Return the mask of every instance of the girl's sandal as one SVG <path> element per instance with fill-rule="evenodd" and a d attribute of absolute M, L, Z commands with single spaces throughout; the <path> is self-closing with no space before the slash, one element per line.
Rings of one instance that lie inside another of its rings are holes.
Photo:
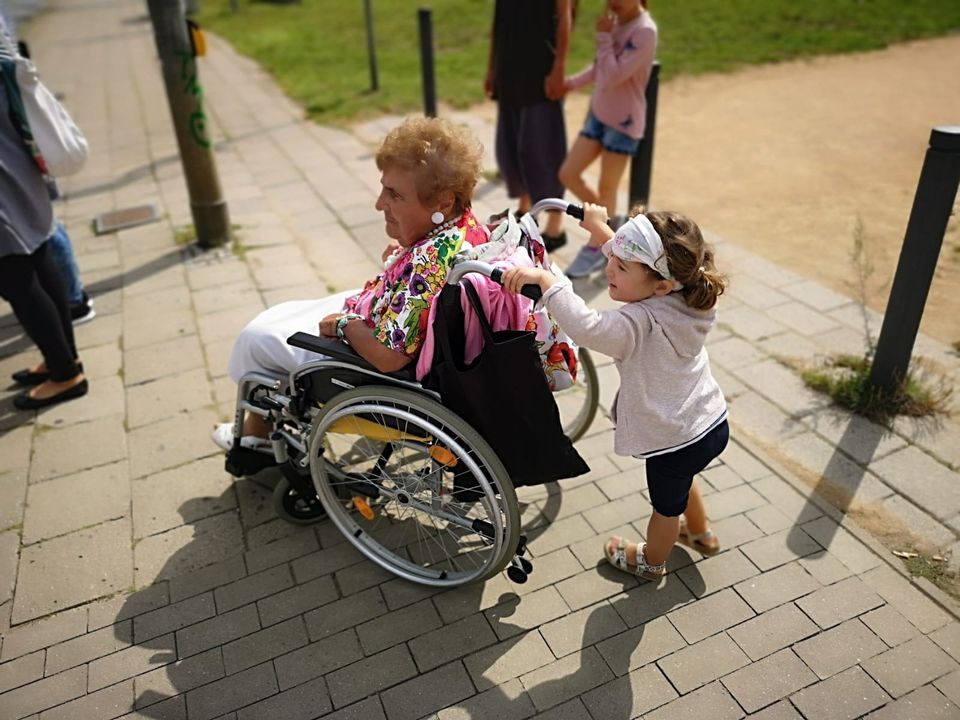
<path fill-rule="evenodd" d="M 666 573 L 665 562 L 658 565 L 649 564 L 645 559 L 644 554 L 645 543 L 639 544 L 636 551 L 637 565 L 632 565 L 627 562 L 626 551 L 629 542 L 618 536 L 613 536 L 604 543 L 604 554 L 608 562 L 619 570 L 638 577 L 656 582 L 663 578 Z M 616 547 L 611 546 L 615 541 Z"/>
<path fill-rule="evenodd" d="M 685 523 L 681 522 L 679 532 L 678 540 L 685 545 L 699 552 L 703 555 L 710 556 L 717 554 L 720 550 L 720 545 L 712 529 L 708 529 L 702 533 L 694 534 L 690 533 Z"/>

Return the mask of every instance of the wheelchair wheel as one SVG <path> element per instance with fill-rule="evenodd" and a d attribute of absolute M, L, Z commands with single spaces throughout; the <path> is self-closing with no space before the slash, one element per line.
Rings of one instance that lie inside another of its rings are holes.
<path fill-rule="evenodd" d="M 576 383 L 569 388 L 554 393 L 554 398 L 559 408 L 562 427 L 566 435 L 575 442 L 581 438 L 589 428 L 596 414 L 599 404 L 599 384 L 596 369 L 590 353 L 586 348 L 580 347 L 578 351 L 578 370 Z"/>
<path fill-rule="evenodd" d="M 412 391 L 386 386 L 366 386 L 344 392 L 330 400 L 313 420 L 309 444 L 311 474 L 315 486 L 332 522 L 363 554 L 387 570 L 410 581 L 437 587 L 451 587 L 483 580 L 505 568 L 516 550 L 520 529 L 517 497 L 503 465 L 483 438 L 462 419 L 432 399 Z"/>
<path fill-rule="evenodd" d="M 272 497 L 274 509 L 278 516 L 290 523 L 300 525 L 308 525 L 316 523 L 326 518 L 326 511 L 323 505 L 316 496 L 304 499 L 300 494 L 291 484 L 287 478 L 281 477 L 274 489 Z"/>

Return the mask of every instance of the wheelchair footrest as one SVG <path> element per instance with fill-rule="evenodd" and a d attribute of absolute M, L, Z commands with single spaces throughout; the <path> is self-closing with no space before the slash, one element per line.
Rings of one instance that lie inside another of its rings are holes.
<path fill-rule="evenodd" d="M 275 458 L 255 450 L 241 447 L 232 449 L 227 453 L 225 461 L 225 471 L 235 477 L 251 476 L 267 468 L 277 466 Z"/>

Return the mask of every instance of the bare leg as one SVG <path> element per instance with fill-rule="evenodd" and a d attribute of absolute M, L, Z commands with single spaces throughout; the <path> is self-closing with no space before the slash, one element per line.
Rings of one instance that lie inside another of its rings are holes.
<path fill-rule="evenodd" d="M 678 538 L 679 532 L 679 517 L 673 517 L 665 516 L 653 511 L 647 527 L 646 542 L 644 557 L 648 563 L 658 565 L 665 562 Z"/>
<path fill-rule="evenodd" d="M 518 207 L 517 209 L 518 213 L 525 213 L 530 211 L 531 205 L 531 198 L 529 194 L 521 194 L 518 201 Z"/>
<path fill-rule="evenodd" d="M 581 173 L 601 154 L 602 148 L 599 142 L 578 135 L 559 170 L 559 178 L 564 187 L 574 193 L 582 202 L 599 203 L 600 199 L 597 193 L 585 183 Z"/>
<path fill-rule="evenodd" d="M 600 203 L 607 208 L 608 216 L 612 218 L 616 212 L 619 185 L 631 156 L 621 153 L 603 151 L 601 157 L 600 178 L 598 192 Z"/>
<path fill-rule="evenodd" d="M 699 534 L 704 532 L 708 529 L 708 524 L 704 502 L 696 481 L 695 479 L 690 490 L 686 509 L 684 512 L 684 516 L 688 530 L 693 534 Z"/>
<path fill-rule="evenodd" d="M 695 479 L 690 490 L 687 506 L 684 516 L 688 533 L 692 535 L 700 535 L 708 530 L 709 524 L 703 499 Z M 703 538 L 698 542 L 709 548 L 715 548 L 719 546 L 719 540 L 714 536 Z"/>

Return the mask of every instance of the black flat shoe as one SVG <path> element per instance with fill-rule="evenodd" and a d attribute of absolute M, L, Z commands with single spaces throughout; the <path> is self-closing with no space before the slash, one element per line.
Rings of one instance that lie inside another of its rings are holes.
<path fill-rule="evenodd" d="M 15 407 L 22 410 L 32 410 L 39 409 L 84 396 L 88 391 L 88 381 L 85 379 L 76 385 L 62 392 L 47 398 L 37 398 L 31 397 L 27 390 L 16 397 L 13 402 Z"/>
<path fill-rule="evenodd" d="M 12 374 L 11 378 L 18 385 L 31 387 L 41 384 L 49 379 L 49 372 L 33 372 L 29 369 L 23 369 Z"/>
<path fill-rule="evenodd" d="M 567 236 L 564 230 L 557 235 L 550 235 L 546 233 L 541 233 L 541 237 L 547 252 L 551 252 L 567 244 Z"/>
<path fill-rule="evenodd" d="M 50 374 L 48 371 L 34 372 L 29 369 L 23 369 L 12 374 L 11 377 L 16 384 L 27 387 L 32 387 L 43 383 L 50 379 Z M 82 362 L 77 362 L 78 373 L 83 373 L 83 366 Z"/>

